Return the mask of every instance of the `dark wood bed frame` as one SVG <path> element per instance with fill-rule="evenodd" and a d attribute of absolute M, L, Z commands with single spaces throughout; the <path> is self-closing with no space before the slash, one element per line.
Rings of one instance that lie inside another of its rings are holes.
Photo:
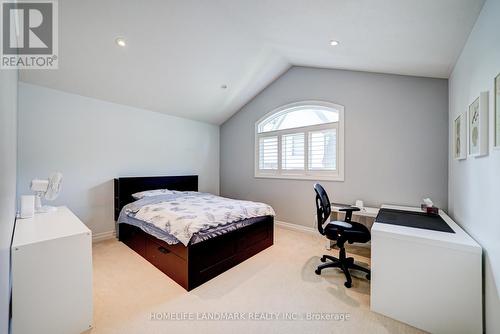
<path fill-rule="evenodd" d="M 187 290 L 191 290 L 267 248 L 273 244 L 274 220 L 272 216 L 265 216 L 250 225 L 186 247 L 180 243 L 171 245 L 148 234 L 139 228 L 128 224 L 118 224 L 118 235 L 120 240 L 163 272 Z M 140 191 L 156 189 L 166 189 L 184 191 L 198 191 L 198 176 L 161 176 L 159 177 L 134 177 L 118 178 L 114 180 L 115 208 L 115 222 L 123 206 L 134 201 L 132 194 Z"/>

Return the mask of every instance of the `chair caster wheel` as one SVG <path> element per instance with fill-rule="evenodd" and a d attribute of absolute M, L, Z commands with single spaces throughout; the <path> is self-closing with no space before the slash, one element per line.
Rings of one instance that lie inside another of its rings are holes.
<path fill-rule="evenodd" d="M 366 277 L 367 280 L 371 280 L 371 278 L 370 274 L 367 274 Z"/>
<path fill-rule="evenodd" d="M 317 269 L 316 268 L 315 273 L 318 275 L 322 274 L 321 273 L 321 271 Z"/>
<path fill-rule="evenodd" d="M 326 258 L 325 257 L 321 257 L 320 261 L 322 262 L 326 262 Z"/>
<path fill-rule="evenodd" d="M 344 285 L 346 288 L 351 288 L 352 284 L 349 282 L 345 282 Z"/>

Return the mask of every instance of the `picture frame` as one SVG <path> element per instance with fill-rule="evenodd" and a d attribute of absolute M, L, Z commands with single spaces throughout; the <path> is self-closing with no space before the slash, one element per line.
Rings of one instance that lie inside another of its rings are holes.
<path fill-rule="evenodd" d="M 494 88 L 494 101 L 495 105 L 494 108 L 495 119 L 494 130 L 494 146 L 496 149 L 500 149 L 500 73 L 495 77 Z"/>
<path fill-rule="evenodd" d="M 469 156 L 478 157 L 483 156 L 488 154 L 488 92 L 481 92 L 479 97 L 477 98 L 469 105 L 467 119 L 468 117 L 468 150 Z"/>
<path fill-rule="evenodd" d="M 467 155 L 467 113 L 463 112 L 454 120 L 453 129 L 453 135 L 454 133 L 453 142 L 453 152 L 455 160 L 461 160 L 466 159 Z"/>

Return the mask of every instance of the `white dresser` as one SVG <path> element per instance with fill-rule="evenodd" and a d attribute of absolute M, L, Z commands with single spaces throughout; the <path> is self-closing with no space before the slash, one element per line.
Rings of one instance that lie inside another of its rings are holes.
<path fill-rule="evenodd" d="M 440 210 L 440 216 L 455 233 L 449 233 L 417 228 L 375 222 L 371 230 L 372 237 L 371 244 L 371 310 L 377 312 L 435 334 L 465 334 L 482 333 L 482 248 L 444 212 Z M 420 211 L 420 208 L 382 206 L 382 208 L 410 211 Z"/>
<path fill-rule="evenodd" d="M 91 232 L 67 207 L 60 207 L 54 213 L 36 214 L 34 218 L 26 219 L 17 219 L 12 246 L 12 334 L 78 334 L 92 327 L 92 244 Z"/>

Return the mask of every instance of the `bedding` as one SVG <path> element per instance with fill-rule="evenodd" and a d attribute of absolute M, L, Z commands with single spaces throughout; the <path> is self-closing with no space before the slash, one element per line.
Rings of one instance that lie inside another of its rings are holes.
<path fill-rule="evenodd" d="M 170 244 L 180 242 L 187 246 L 193 237 L 199 241 L 212 235 L 218 235 L 224 233 L 224 226 L 227 230 L 231 230 L 250 224 L 244 221 L 258 217 L 275 215 L 274 210 L 268 205 L 262 203 L 229 199 L 206 193 L 192 192 L 177 192 L 146 197 L 124 206 L 117 223 L 127 223 L 137 226 L 156 237 L 161 234 L 161 239 Z"/>
<path fill-rule="evenodd" d="M 194 234 L 191 238 L 189 245 L 193 245 L 198 243 L 227 233 L 261 221 L 263 217 L 255 217 L 220 226 L 212 227 Z M 123 214 L 119 219 L 119 223 L 124 223 L 138 227 L 148 234 L 156 238 L 165 242 L 170 245 L 174 245 L 179 243 L 179 240 L 166 232 L 153 225 Z"/>
<path fill-rule="evenodd" d="M 161 195 L 166 195 L 171 194 L 178 193 L 178 191 L 176 191 L 165 189 L 157 189 L 153 190 L 143 191 L 132 194 L 132 197 L 137 200 L 141 199 L 145 197 L 149 197 Z"/>

